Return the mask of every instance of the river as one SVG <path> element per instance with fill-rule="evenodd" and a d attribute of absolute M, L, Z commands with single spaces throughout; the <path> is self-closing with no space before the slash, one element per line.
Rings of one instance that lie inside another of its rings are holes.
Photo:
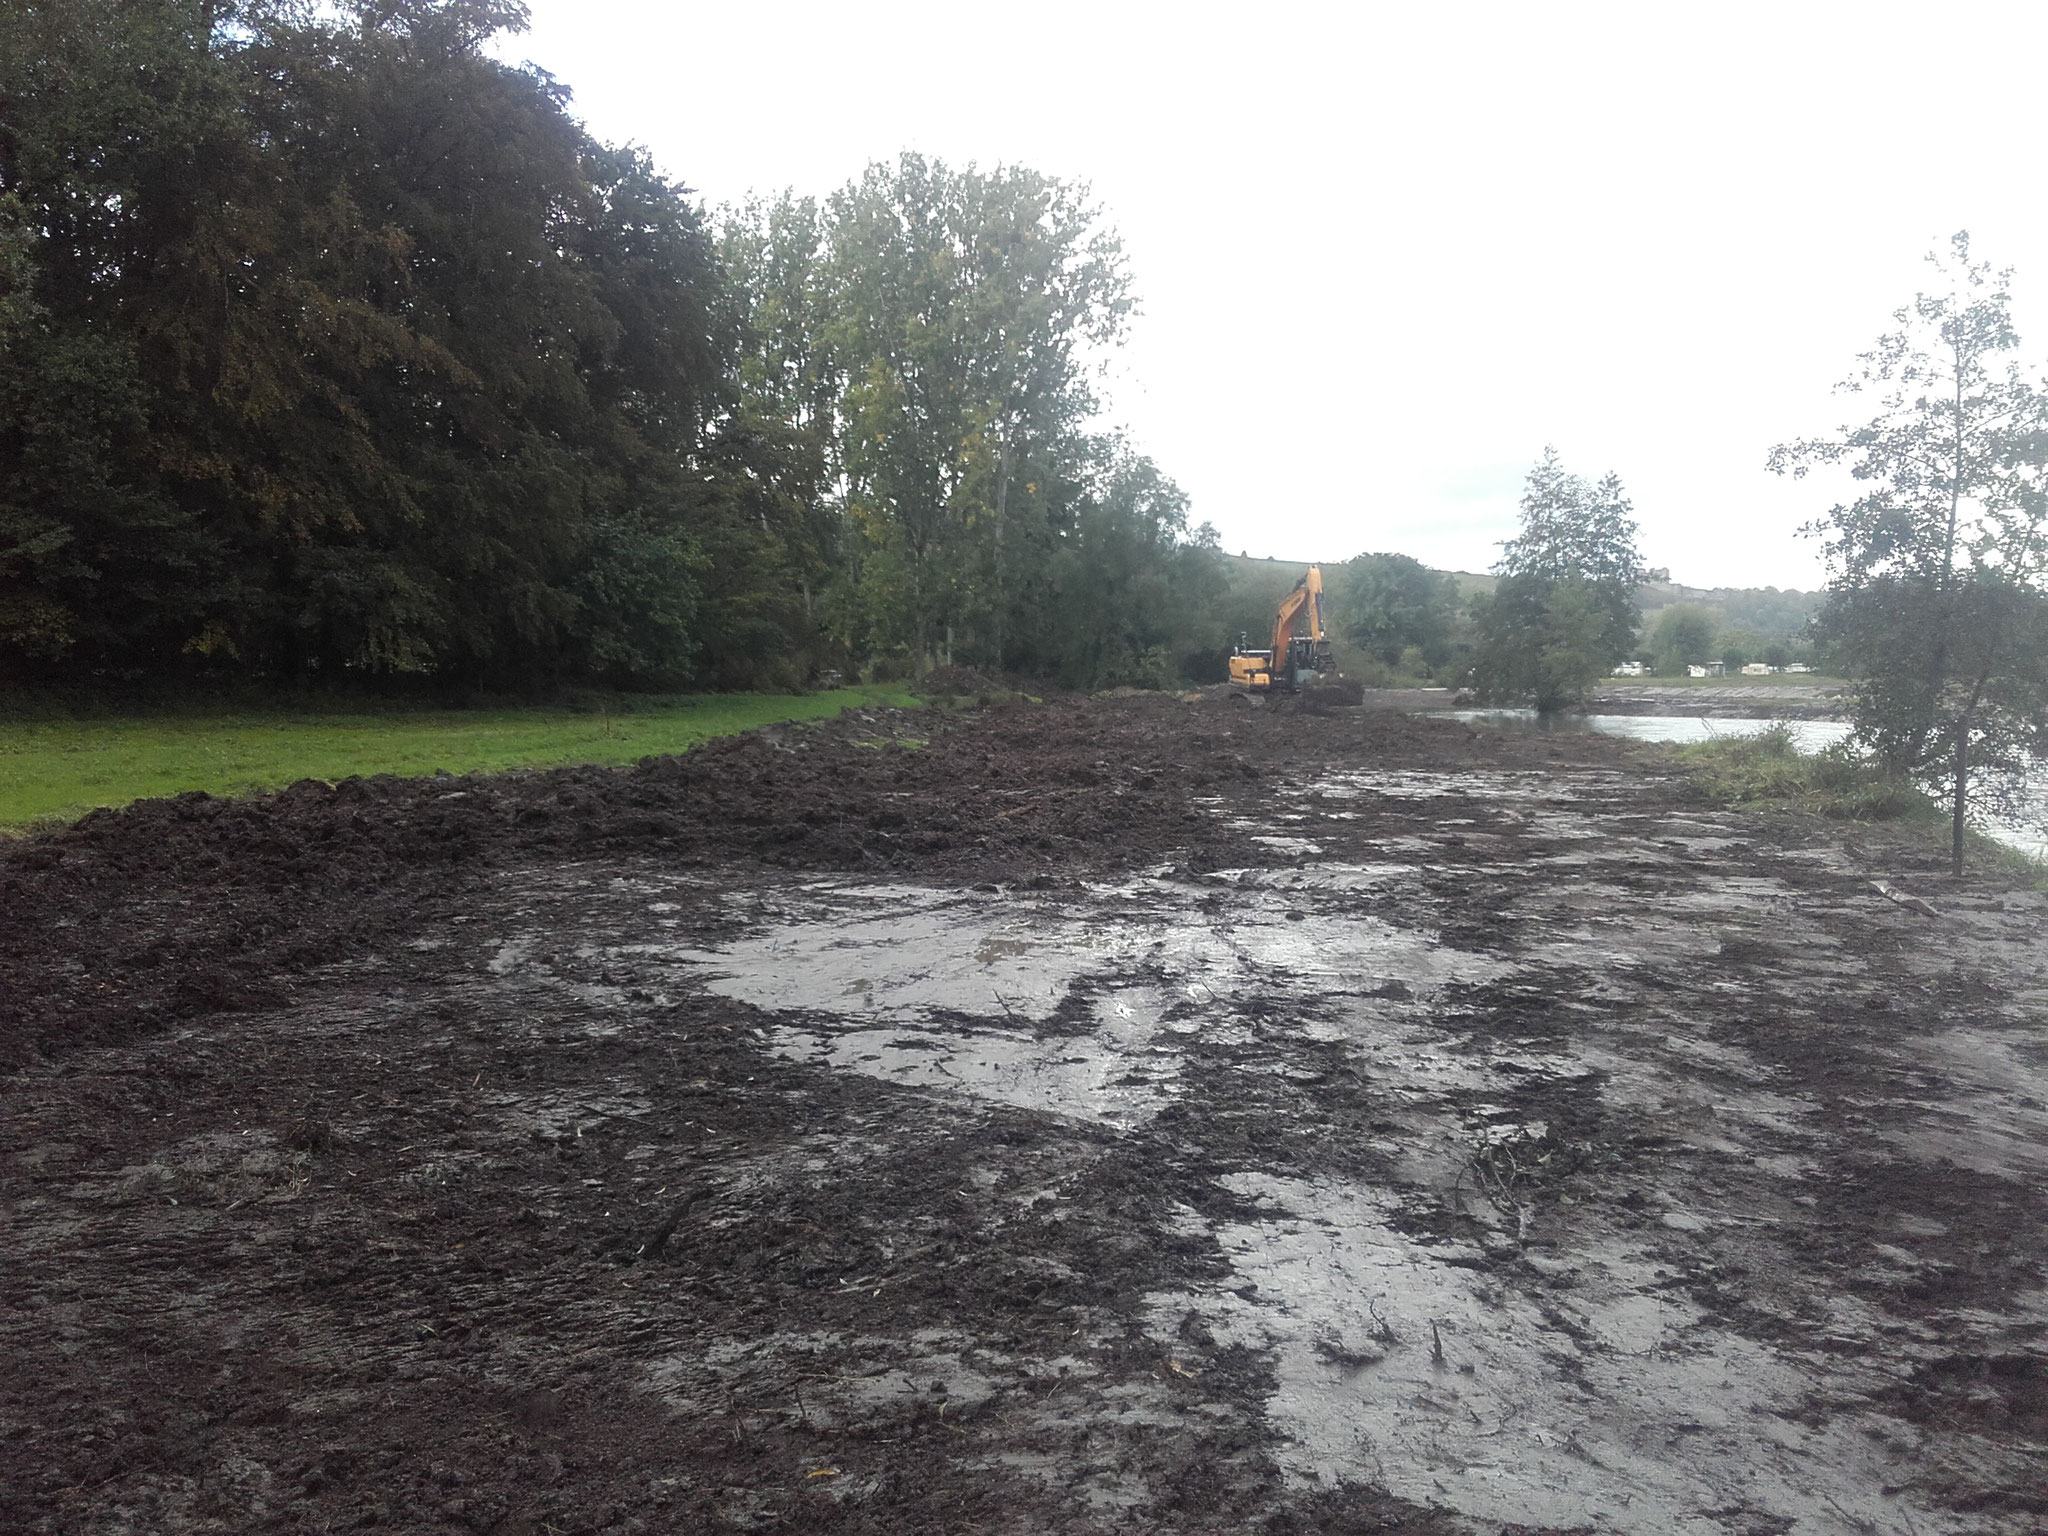
<path fill-rule="evenodd" d="M 1658 743 L 1683 744 L 1758 735 L 1779 725 L 1790 731 L 1794 746 L 1801 752 L 1813 753 L 1848 740 L 1853 728 L 1848 722 L 1824 720 L 1775 720 L 1758 717 L 1717 717 L 1623 714 L 1539 715 L 1534 710 L 1497 708 L 1433 712 L 1440 716 L 1471 724 L 1554 731 L 1590 731 Z M 2048 859 L 2048 838 L 2039 824 L 1986 820 L 1981 829 L 1989 836 L 2037 859 Z M 2034 785 L 2038 802 L 2048 809 L 2048 767 L 2037 768 Z"/>

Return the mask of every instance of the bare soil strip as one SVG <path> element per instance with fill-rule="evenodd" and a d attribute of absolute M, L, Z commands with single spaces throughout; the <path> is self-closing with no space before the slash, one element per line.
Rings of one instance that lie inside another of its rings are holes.
<path fill-rule="evenodd" d="M 1654 754 L 1607 738 L 1517 736 L 1376 711 L 1289 715 L 1140 699 L 779 729 L 627 770 L 301 786 L 266 800 L 154 802 L 9 852 L 0 869 L 0 1148 L 1 1528 L 34 1531 L 838 1532 L 1361 1531 L 2034 1532 L 2048 1514 L 2048 975 L 2039 895 L 1928 877 L 1908 851 L 1811 822 L 1703 813 Z"/>

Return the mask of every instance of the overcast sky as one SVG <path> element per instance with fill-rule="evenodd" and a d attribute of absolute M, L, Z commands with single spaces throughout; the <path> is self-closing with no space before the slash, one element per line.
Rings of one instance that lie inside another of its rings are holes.
<path fill-rule="evenodd" d="M 1824 489 L 1778 481 L 1762 467 L 1771 444 L 1850 419 L 1832 386 L 1925 279 L 1924 253 L 1965 227 L 1983 254 L 2014 267 L 2029 354 L 2047 359 L 2048 202 L 2040 169 L 2047 7 L 2037 4 L 1546 4 L 1274 4 L 1229 8 L 1046 1 L 1027 7 L 873 1 L 704 6 L 636 0 L 533 0 L 533 29 L 501 50 L 556 73 L 598 137 L 638 142 L 712 204 L 786 186 L 821 195 L 907 147 L 961 163 L 1017 162 L 1090 184 L 1125 239 L 1144 312 L 1106 387 L 1110 414 L 1182 484 L 1230 550 L 1322 561 L 1385 548 L 1449 568 L 1486 569 L 1511 531 L 1522 473 L 1549 442 L 1587 476 L 1617 470 L 1636 502 L 1647 560 L 1695 584 L 1817 586 L 1817 554 L 1795 530 L 1830 499 Z"/>

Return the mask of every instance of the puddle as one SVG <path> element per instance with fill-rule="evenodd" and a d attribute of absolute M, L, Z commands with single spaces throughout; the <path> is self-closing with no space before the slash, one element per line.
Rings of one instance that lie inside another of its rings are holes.
<path fill-rule="evenodd" d="M 1843 1290 L 1735 1288 L 1786 1328 L 1752 1340 L 1689 1298 L 1702 1255 L 1764 1265 L 1836 1143 L 1820 1104 L 1732 1025 L 1864 974 L 1865 953 L 1829 931 L 1846 898 L 1783 878 L 1770 852 L 1730 861 L 1725 821 L 1603 811 L 1599 779 L 1358 772 L 1316 786 L 1331 803 L 1471 796 L 1513 852 L 1455 873 L 1490 889 L 1484 926 L 1454 904 L 1474 949 L 1445 945 L 1435 921 L 1447 886 L 1432 839 L 1374 838 L 1352 863 L 1316 857 L 1344 839 L 1323 807 L 1259 834 L 1274 867 L 1172 872 L 1050 891 L 957 890 L 831 877 L 753 889 L 734 899 L 735 938 L 682 944 L 640 894 L 635 942 L 565 944 L 533 931 L 494 940 L 478 961 L 495 986 L 542 980 L 624 1030 L 662 1027 L 621 1002 L 700 990 L 758 1008 L 773 1053 L 917 1091 L 1009 1105 L 1137 1134 L 1170 1107 L 1184 1124 L 1285 1109 L 1339 1067 L 1361 1085 L 1351 1161 L 1232 1139 L 1221 1161 L 1241 1219 L 1212 1221 L 1183 1206 L 1180 1234 L 1215 1244 L 1224 1272 L 1146 1297 L 1147 1324 L 1169 1359 L 1202 1337 L 1252 1350 L 1274 1370 L 1264 1410 L 1284 1473 L 1299 1487 L 1361 1481 L 1478 1523 L 1702 1533 L 1998 1530 L 1995 1517 L 1926 1510 L 1943 1458 L 1992 1454 L 1965 1432 L 1910 1430 L 1883 1410 L 1928 1350 Z M 2029 1035 L 1989 1025 L 1932 1033 L 1896 1050 L 1972 1090 L 1965 1102 L 1919 1103 L 1919 1077 L 1904 1073 L 1875 1137 L 1920 1160 L 2038 1178 L 2045 1092 Z M 1658 1152 L 1617 1176 L 1641 1179 L 1622 1222 L 1562 1198 L 1494 1206 L 1472 1170 L 1584 1137 L 1583 1112 L 1656 1129 Z M 827 1423 L 887 1419 L 941 1377 L 976 1402 L 1007 1368 L 936 1338 L 917 1351 L 881 1351 L 860 1384 L 825 1366 L 811 1412 Z M 1087 1423 L 1174 1426 L 1183 1410 L 1166 1383 L 1092 1391 Z M 642 1107 L 602 1090 L 523 1106 L 533 1132 L 562 1138 Z M 1871 1249 L 1873 1287 L 1912 1284 L 1921 1237 L 1887 1229 L 1892 1244 Z M 1560 872 L 1557 839 L 1596 843 L 1581 861 L 1627 868 Z M 1064 1465 L 1021 1440 L 1000 1452 L 1020 1472 Z M 1224 1060 L 1246 1103 L 1200 1104 Z M 1067 1435 L 1069 1422 L 1020 1407 L 1012 1427 Z M 1141 1490 L 1113 1478 L 1087 1497 L 1120 1509 Z M 2028 915 L 1978 915 L 1989 946 Z M 1939 961 L 1970 941 L 1959 918 Z M 1338 1177 L 1383 1168 L 1384 1184 Z"/>
<path fill-rule="evenodd" d="M 1150 1329 L 1164 1344 L 1182 1336 L 1192 1310 L 1219 1342 L 1270 1351 L 1278 1375 L 1267 1418 L 1286 1439 L 1279 1456 L 1290 1477 L 1305 1484 L 1368 1481 L 1402 1497 L 1493 1521 L 1619 1530 L 1722 1531 L 1751 1529 L 1899 1529 L 1906 1500 L 1885 1491 L 1898 1470 L 1850 1415 L 1810 1429 L 1796 1416 L 1817 1385 L 1805 1367 L 1762 1344 L 1711 1326 L 1691 1303 L 1665 1289 L 1650 1257 L 1618 1248 L 1573 1250 L 1565 1292 L 1489 1273 L 1480 1250 L 1450 1241 L 1425 1245 L 1399 1231 L 1400 1195 L 1390 1190 L 1242 1173 L 1224 1181 L 1271 1210 L 1262 1219 L 1211 1228 L 1234 1273 L 1214 1291 L 1149 1297 Z"/>
<path fill-rule="evenodd" d="M 1194 1029 L 1194 1024 L 1166 1025 L 1160 993 L 1119 991 L 1098 1006 L 1099 1026 L 1089 1035 L 1045 1039 L 990 1030 L 907 1031 L 897 1026 L 870 1030 L 788 1026 L 778 1030 L 773 1049 L 784 1058 L 847 1068 L 906 1086 L 964 1093 L 1022 1107 L 1100 1121 L 1126 1128 L 1144 1124 L 1166 1106 L 1177 1089 L 1182 1059 L 1170 1044 L 1157 1043 L 1161 1034 Z"/>
<path fill-rule="evenodd" d="M 1343 800 L 1371 796 L 1418 800 L 1465 798 L 1559 805 L 1580 798 L 1575 789 L 1555 776 L 1534 772 L 1442 773 L 1417 770 L 1358 770 L 1328 774 L 1319 778 L 1311 788 L 1295 788 L 1295 795 L 1313 794 L 1327 800 Z M 1581 774 L 1579 780 L 1595 779 L 1599 775 Z"/>
<path fill-rule="evenodd" d="M 1215 879 L 1277 889 L 1231 896 L 1218 912 L 1214 887 L 1157 878 L 1089 888 L 1080 899 L 935 891 L 924 887 L 815 883 L 792 895 L 771 924 L 714 949 L 634 946 L 688 968 L 707 990 L 783 1015 L 770 1044 L 785 1058 L 829 1064 L 907 1086 L 956 1091 L 1028 1108 L 1134 1127 L 1154 1117 L 1178 1093 L 1183 1039 L 1197 1031 L 1210 1038 L 1242 1029 L 1236 1005 L 1251 995 L 1328 1006 L 1333 999 L 1374 999 L 1348 1026 L 1301 1022 L 1303 1032 L 1370 1033 L 1398 1026 L 1399 1003 L 1435 994 L 1448 984 L 1493 981 L 1516 968 L 1506 959 L 1444 947 L 1427 927 L 1397 927 L 1373 915 L 1316 911 L 1315 896 L 1378 889 L 1393 877 L 1394 867 L 1323 865 L 1289 882 L 1281 871 L 1235 871 Z"/>

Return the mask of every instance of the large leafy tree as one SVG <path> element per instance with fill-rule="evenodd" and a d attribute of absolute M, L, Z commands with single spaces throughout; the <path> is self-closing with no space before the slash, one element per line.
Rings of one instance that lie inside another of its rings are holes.
<path fill-rule="evenodd" d="M 1082 188 L 1018 167 L 958 170 L 913 155 L 876 168 L 824 204 L 788 196 L 731 212 L 715 239 L 691 199 L 638 152 L 604 147 L 581 130 L 549 76 L 495 63 L 485 45 L 525 19 L 513 0 L 30 0 L 0 7 L 0 676 L 162 675 L 215 665 L 279 680 L 427 675 L 477 683 L 794 684 L 826 660 L 938 652 L 1095 680 L 1180 643 L 1207 550 L 1163 475 L 1089 432 L 1094 371 L 1132 307 L 1121 249 Z"/>
<path fill-rule="evenodd" d="M 1687 665 L 1704 663 L 1711 658 L 1720 627 L 1719 618 L 1710 610 L 1694 604 L 1674 604 L 1658 613 L 1648 635 L 1648 647 L 1659 673 L 1682 673 Z"/>
<path fill-rule="evenodd" d="M 1611 472 L 1596 484 L 1566 470 L 1554 448 L 1548 448 L 1528 476 L 1522 501 L 1520 533 L 1504 543 L 1495 592 L 1475 599 L 1473 612 L 1477 637 L 1472 683 L 1483 698 L 1556 710 L 1581 702 L 1596 679 L 1629 654 L 1640 619 L 1636 595 L 1647 573 L 1636 544 L 1637 524 L 1619 478 Z"/>
<path fill-rule="evenodd" d="M 702 640 L 695 581 L 719 468 L 711 429 L 722 399 L 730 341 L 711 244 L 691 203 L 637 154 L 607 150 L 581 133 L 553 81 L 487 59 L 487 38 L 524 20 L 521 7 L 482 0 L 371 0 L 332 9 L 269 1 L 76 0 L 0 12 L 0 94 L 8 104 L 0 180 L 26 233 L 28 322 L 11 337 L 0 375 L 11 409 L 0 439 L 0 648 L 17 669 L 40 658 L 142 671 L 194 654 L 229 657 L 274 676 L 425 671 L 479 679 L 686 675 Z"/>
<path fill-rule="evenodd" d="M 1018 167 L 958 169 L 909 153 L 892 164 L 876 164 L 830 202 L 828 341 L 842 377 L 843 469 L 852 520 L 877 580 L 904 596 L 900 639 L 927 658 L 949 632 L 989 665 L 1003 664 L 1027 577 L 1049 558 L 1053 487 L 1075 478 L 1080 428 L 1096 407 L 1089 385 L 1091 354 L 1118 341 L 1132 305 L 1121 247 L 1082 188 Z"/>
<path fill-rule="evenodd" d="M 1406 555 L 1381 553 L 1359 555 L 1329 573 L 1330 605 L 1335 627 L 1342 636 L 1385 665 L 1395 666 L 1408 649 L 1415 648 L 1430 667 L 1441 667 L 1451 659 L 1457 602 L 1456 581 L 1446 573 L 1435 571 Z"/>
<path fill-rule="evenodd" d="M 1858 679 L 1857 734 L 1888 764 L 1945 797 L 1951 812 L 1953 866 L 1962 872 L 1967 826 L 1984 801 L 2009 802 L 2020 795 L 2030 763 L 2048 751 L 2048 396 L 2018 363 L 2008 273 L 1973 259 L 1967 234 L 1958 233 L 1946 253 L 1930 256 L 1940 281 L 1905 307 L 1841 389 L 1876 407 L 1869 421 L 1774 450 L 1771 468 L 1798 477 L 1818 467 L 1846 468 L 1862 493 L 1833 507 L 1813 528 L 1824 541 L 1831 579 L 1819 631 L 1835 662 Z"/>
<path fill-rule="evenodd" d="M 1054 554 L 1033 581 L 1031 620 L 1020 626 L 1019 648 L 1069 687 L 1168 686 L 1194 669 L 1203 653 L 1220 649 L 1224 638 L 1216 610 L 1225 586 L 1213 528 L 1190 526 L 1188 498 L 1151 460 L 1114 438 L 1093 441 L 1086 481 L 1071 499 L 1069 519 L 1055 545 Z"/>
<path fill-rule="evenodd" d="M 707 604 L 716 621 L 708 626 L 707 657 L 722 680 L 765 682 L 815 669 L 829 620 L 831 581 L 848 548 L 836 507 L 841 457 L 838 406 L 841 383 L 828 342 L 830 325 L 824 267 L 826 222 L 818 201 L 786 193 L 724 210 L 718 233 L 719 254 L 740 334 L 734 369 L 734 404 L 720 421 L 717 439 L 724 458 L 747 475 L 730 486 L 743 494 L 722 527 L 707 575 Z"/>

